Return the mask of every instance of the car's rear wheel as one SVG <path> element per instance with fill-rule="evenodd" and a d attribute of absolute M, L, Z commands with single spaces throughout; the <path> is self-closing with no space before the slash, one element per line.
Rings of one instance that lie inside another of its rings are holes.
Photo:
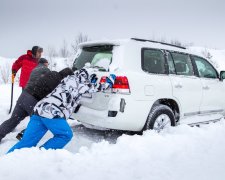
<path fill-rule="evenodd" d="M 166 128 L 173 126 L 175 126 L 176 123 L 174 114 L 172 110 L 168 106 L 164 105 L 155 105 L 152 109 L 148 116 L 144 129 L 145 130 L 152 129 L 158 132 L 159 132 Z"/>

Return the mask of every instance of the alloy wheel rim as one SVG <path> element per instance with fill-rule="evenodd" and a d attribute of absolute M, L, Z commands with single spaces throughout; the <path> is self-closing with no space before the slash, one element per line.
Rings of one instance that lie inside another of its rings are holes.
<path fill-rule="evenodd" d="M 155 121 L 153 128 L 155 131 L 159 132 L 166 128 L 171 127 L 171 122 L 170 117 L 166 114 L 162 114 L 158 116 Z"/>

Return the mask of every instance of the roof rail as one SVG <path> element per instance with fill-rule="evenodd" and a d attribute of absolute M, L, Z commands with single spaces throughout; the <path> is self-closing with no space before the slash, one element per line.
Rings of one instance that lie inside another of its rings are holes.
<path fill-rule="evenodd" d="M 184 47 L 180 46 L 167 43 L 156 41 L 143 39 L 135 38 L 131 38 L 131 40 L 133 40 L 145 42 L 147 41 L 148 42 L 158 43 L 161 44 L 175 47 L 183 49 L 187 49 Z"/>

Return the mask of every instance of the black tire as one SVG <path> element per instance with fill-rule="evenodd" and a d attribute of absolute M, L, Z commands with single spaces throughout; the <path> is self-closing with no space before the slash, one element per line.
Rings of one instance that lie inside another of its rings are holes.
<path fill-rule="evenodd" d="M 145 131 L 146 130 L 153 129 L 155 122 L 157 118 L 158 117 L 163 114 L 165 114 L 169 117 L 171 125 L 171 126 L 175 126 L 176 124 L 175 117 L 173 111 L 168 106 L 164 105 L 155 105 L 152 109 L 148 116 L 146 123 L 143 130 Z"/>

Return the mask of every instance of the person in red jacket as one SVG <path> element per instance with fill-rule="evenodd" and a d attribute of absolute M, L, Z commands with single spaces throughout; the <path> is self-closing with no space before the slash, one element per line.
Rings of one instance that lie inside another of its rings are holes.
<path fill-rule="evenodd" d="M 38 61 L 41 57 L 43 50 L 44 49 L 38 46 L 33 46 L 32 50 L 28 50 L 27 53 L 27 54 L 21 56 L 13 63 L 12 68 L 12 73 L 15 78 L 16 74 L 21 67 L 20 84 L 18 85 L 24 89 L 28 81 L 32 70 L 38 65 Z"/>

